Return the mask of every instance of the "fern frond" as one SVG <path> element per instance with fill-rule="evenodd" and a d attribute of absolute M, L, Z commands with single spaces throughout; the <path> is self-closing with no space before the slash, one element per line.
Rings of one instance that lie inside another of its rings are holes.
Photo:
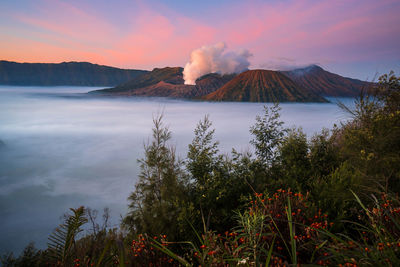
<path fill-rule="evenodd" d="M 86 209 L 82 206 L 76 209 L 70 209 L 73 214 L 67 216 L 63 224 L 59 225 L 49 237 L 48 248 L 50 253 L 50 257 L 58 262 L 64 264 L 71 255 L 73 251 L 72 250 L 75 244 L 75 239 L 77 235 L 82 231 L 81 227 L 89 221 L 86 217 Z"/>

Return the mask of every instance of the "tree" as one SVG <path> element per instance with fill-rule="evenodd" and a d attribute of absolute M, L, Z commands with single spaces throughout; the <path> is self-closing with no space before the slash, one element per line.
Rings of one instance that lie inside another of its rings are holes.
<path fill-rule="evenodd" d="M 340 164 L 338 152 L 338 147 L 334 143 L 334 137 L 331 137 L 328 129 L 324 129 L 319 133 L 314 135 L 311 140 L 309 147 L 309 155 L 311 166 L 311 175 L 316 179 L 325 177 L 335 170 Z"/>
<path fill-rule="evenodd" d="M 267 106 L 264 106 L 264 116 L 257 116 L 255 125 L 250 128 L 250 132 L 254 138 L 250 142 L 255 148 L 255 152 L 261 162 L 269 167 L 273 164 L 277 157 L 277 148 L 282 141 L 287 129 L 282 128 L 283 122 L 279 120 L 280 116 L 279 112 L 281 109 L 276 102 L 272 107 L 268 108 Z"/>
<path fill-rule="evenodd" d="M 189 146 L 189 150 L 187 158 L 186 167 L 189 172 L 193 186 L 193 199 L 196 209 L 200 211 L 206 222 L 206 228 L 211 227 L 216 230 L 224 229 L 234 221 L 229 215 L 236 206 L 237 200 L 232 199 L 232 192 L 236 189 L 232 186 L 234 179 L 230 174 L 231 163 L 229 159 L 219 154 L 218 143 L 213 137 L 215 130 L 211 128 L 212 124 L 207 115 L 198 124 L 194 132 L 195 136 Z M 202 222 L 201 218 L 197 217 L 197 223 Z"/>
<path fill-rule="evenodd" d="M 130 202 L 128 215 L 124 219 L 124 225 L 131 230 L 132 233 L 147 233 L 153 235 L 164 234 L 168 234 L 171 241 L 180 236 L 179 222 L 176 220 L 181 216 L 179 214 L 187 207 L 185 195 L 186 178 L 181 167 L 182 163 L 176 158 L 175 148 L 167 144 L 171 137 L 171 133 L 167 127 L 162 122 L 163 116 L 159 115 L 152 120 L 154 124 L 151 142 L 144 146 L 144 158 L 137 161 L 140 163 L 140 170 L 139 178 L 134 191 L 128 198 Z"/>
<path fill-rule="evenodd" d="M 279 157 L 281 165 L 284 183 L 283 187 L 292 189 L 302 192 L 307 192 L 310 188 L 309 182 L 311 171 L 310 173 L 311 167 L 310 161 L 308 155 L 308 147 L 307 138 L 304 132 L 300 129 L 291 129 L 288 134 L 283 140 L 279 147 Z"/>
<path fill-rule="evenodd" d="M 205 183 L 208 177 L 212 175 L 213 170 L 218 169 L 218 165 L 220 165 L 221 157 L 217 155 L 219 151 L 218 146 L 218 141 L 213 142 L 213 136 L 215 132 L 215 129 L 210 129 L 212 125 L 207 114 L 204 119 L 199 122 L 194 132 L 195 136 L 192 141 L 192 142 L 188 147 L 189 149 L 187 157 L 187 161 L 186 165 L 188 170 L 191 174 L 193 179 L 196 184 L 200 185 Z"/>

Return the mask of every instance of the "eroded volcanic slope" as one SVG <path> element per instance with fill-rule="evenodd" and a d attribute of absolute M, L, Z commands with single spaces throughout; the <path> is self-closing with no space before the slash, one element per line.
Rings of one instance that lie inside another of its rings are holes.
<path fill-rule="evenodd" d="M 185 85 L 183 78 L 183 69 L 179 67 L 168 67 L 164 68 L 157 68 L 150 72 L 144 74 L 126 83 L 113 88 L 93 91 L 93 93 L 97 93 L 105 95 L 115 95 L 138 96 L 172 97 L 179 98 L 196 98 L 207 94 L 216 90 L 232 79 L 235 75 L 221 75 L 214 73 L 205 75 L 197 80 L 196 85 Z"/>
<path fill-rule="evenodd" d="M 305 68 L 296 69 L 291 71 L 283 71 L 281 72 L 290 78 L 295 82 L 303 87 L 308 89 L 319 95 L 325 96 L 346 97 L 351 97 L 358 96 L 361 90 L 369 87 L 371 83 L 366 82 L 355 79 L 348 78 L 323 70 L 320 66 L 312 65 Z"/>
<path fill-rule="evenodd" d="M 238 75 L 219 89 L 203 97 L 202 99 L 210 101 L 233 101 L 256 102 L 327 102 L 324 98 L 305 88 L 297 84 L 285 75 L 280 72 L 267 70 L 249 70 Z"/>

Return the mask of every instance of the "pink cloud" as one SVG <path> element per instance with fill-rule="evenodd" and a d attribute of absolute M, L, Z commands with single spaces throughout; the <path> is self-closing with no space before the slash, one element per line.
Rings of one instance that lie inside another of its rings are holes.
<path fill-rule="evenodd" d="M 131 23 L 133 25 L 132 30 L 119 39 L 114 44 L 114 49 L 119 52 L 113 53 L 118 58 L 115 58 L 124 64 L 149 65 L 157 66 L 164 65 L 183 65 L 190 54 L 191 50 L 204 43 L 211 40 L 210 36 L 214 34 L 214 29 L 206 25 L 184 16 L 175 15 L 173 20 L 147 7 L 142 6 L 142 10 L 139 16 L 133 19 Z"/>
<path fill-rule="evenodd" d="M 352 60 L 359 60 L 371 57 L 374 53 L 356 49 L 357 46 L 367 46 L 376 50 L 380 47 L 384 51 L 395 42 L 399 45 L 398 39 L 394 40 L 395 36 L 399 36 L 400 29 L 394 25 L 400 25 L 400 19 L 398 15 L 399 3 L 395 9 L 390 7 L 396 3 L 392 1 L 381 2 L 377 1 L 348 1 L 344 2 L 336 1 L 304 1 L 274 2 L 252 2 L 252 5 L 244 4 L 234 7 L 233 13 L 227 12 L 229 14 L 219 26 L 220 32 L 226 32 L 224 40 L 229 44 L 243 44 L 254 53 L 254 65 L 260 64 L 265 60 L 281 57 L 287 57 L 294 58 L 303 63 L 339 60 L 343 61 Z M 241 14 L 239 20 L 234 16 Z M 387 40 L 386 44 L 381 40 Z"/>
<path fill-rule="evenodd" d="M 13 30 L 3 33 L 0 56 L 5 59 L 13 59 L 20 58 L 26 61 L 55 61 L 82 60 L 123 67 L 150 69 L 157 66 L 174 65 L 183 66 L 189 59 L 190 52 L 200 46 L 225 41 L 230 49 L 247 48 L 254 54 L 252 64 L 256 67 L 271 59 L 288 58 L 299 63 L 360 60 L 382 57 L 392 58 L 400 54 L 400 16 L 398 16 L 400 5 L 397 1 L 389 0 L 375 1 L 371 0 L 327 1 L 302 0 L 296 1 L 247 1 L 213 9 L 205 16 L 192 17 L 172 9 L 165 4 L 151 5 L 144 1 L 137 1 L 125 12 L 120 8 L 123 24 L 118 17 L 107 16 L 95 8 L 79 5 L 79 2 L 70 2 L 42 0 L 38 2 L 37 12 L 22 12 L 9 16 L 14 23 Z M 34 55 L 30 53 L 25 51 L 34 51 Z"/>
<path fill-rule="evenodd" d="M 68 3 L 57 0 L 54 1 L 46 1 L 47 5 L 39 8 L 38 14 L 26 13 L 18 13 L 13 15 L 14 18 L 19 21 L 24 23 L 32 28 L 33 27 L 38 30 L 47 32 L 52 34 L 55 36 L 60 36 L 66 39 L 74 39 L 75 41 L 92 43 L 92 41 L 101 39 L 106 40 L 116 33 L 116 27 L 108 23 L 102 19 L 86 12 Z"/>

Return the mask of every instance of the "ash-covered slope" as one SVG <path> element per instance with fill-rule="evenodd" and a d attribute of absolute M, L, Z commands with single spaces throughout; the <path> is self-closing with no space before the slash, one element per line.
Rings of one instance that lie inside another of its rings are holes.
<path fill-rule="evenodd" d="M 265 70 L 249 70 L 238 75 L 218 90 L 203 97 L 202 99 L 210 101 L 233 101 L 256 102 L 327 102 L 324 98 L 302 87 L 280 72 Z"/>

